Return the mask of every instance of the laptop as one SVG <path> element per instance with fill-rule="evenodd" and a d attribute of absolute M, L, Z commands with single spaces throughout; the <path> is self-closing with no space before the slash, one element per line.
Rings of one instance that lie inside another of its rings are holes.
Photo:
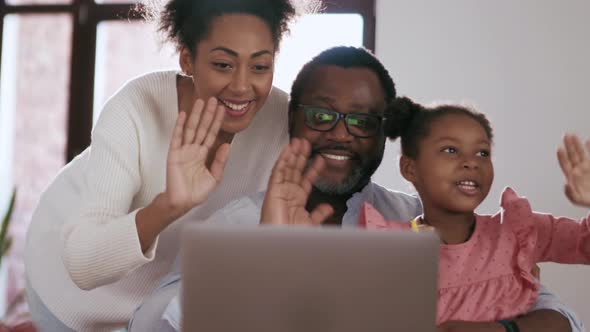
<path fill-rule="evenodd" d="M 231 331 L 262 332 L 301 332 L 418 331 L 423 332 L 436 331 L 435 324 L 439 241 L 434 232 L 419 234 L 410 232 L 376 231 L 322 227 L 248 226 L 199 224 L 186 226 L 182 239 L 183 260 L 182 321 L 183 331 L 227 332 Z"/>

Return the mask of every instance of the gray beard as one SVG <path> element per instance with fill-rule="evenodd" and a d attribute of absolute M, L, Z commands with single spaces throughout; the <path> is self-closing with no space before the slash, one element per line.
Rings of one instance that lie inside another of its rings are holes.
<path fill-rule="evenodd" d="M 359 183 L 367 178 L 370 178 L 371 175 L 365 174 L 363 167 L 360 166 L 353 169 L 351 173 L 346 178 L 343 182 L 339 183 L 331 182 L 320 176 L 318 177 L 313 185 L 317 190 L 325 194 L 332 195 L 346 195 L 353 194 L 358 188 Z M 311 165 L 312 159 L 307 161 L 306 169 Z"/>

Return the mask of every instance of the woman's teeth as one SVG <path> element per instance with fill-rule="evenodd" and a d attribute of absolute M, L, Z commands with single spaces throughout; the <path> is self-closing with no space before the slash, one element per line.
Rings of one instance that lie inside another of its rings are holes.
<path fill-rule="evenodd" d="M 235 104 L 224 100 L 220 100 L 224 105 L 232 110 L 236 111 L 240 111 L 247 107 L 250 102 L 248 102 L 241 104 Z"/>

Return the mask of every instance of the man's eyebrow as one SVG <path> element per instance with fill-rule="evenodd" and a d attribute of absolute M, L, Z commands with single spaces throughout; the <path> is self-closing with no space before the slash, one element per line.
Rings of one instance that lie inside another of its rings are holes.
<path fill-rule="evenodd" d="M 366 111 L 371 114 L 376 114 L 381 115 L 384 113 L 384 109 L 376 105 L 371 105 L 356 103 L 352 103 L 347 106 L 347 110 L 348 109 L 355 111 Z M 337 101 L 333 98 L 325 95 L 312 95 L 310 99 L 314 102 L 322 102 L 331 105 Z"/>
<path fill-rule="evenodd" d="M 333 98 L 323 95 L 313 95 L 311 96 L 314 101 L 319 101 L 329 103 L 331 103 L 335 101 Z"/>
<path fill-rule="evenodd" d="M 211 53 L 215 51 L 221 51 L 226 53 L 232 56 L 237 57 L 240 55 L 235 51 L 225 47 L 220 46 L 214 48 L 210 50 L 210 54 Z M 266 54 L 272 55 L 272 53 L 268 50 L 263 50 L 252 53 L 251 58 L 255 58 Z"/>
<path fill-rule="evenodd" d="M 371 105 L 354 103 L 350 105 L 350 109 L 355 110 L 366 110 L 368 113 L 373 114 L 377 114 L 382 115 L 384 112 L 384 108 L 376 105 Z"/>

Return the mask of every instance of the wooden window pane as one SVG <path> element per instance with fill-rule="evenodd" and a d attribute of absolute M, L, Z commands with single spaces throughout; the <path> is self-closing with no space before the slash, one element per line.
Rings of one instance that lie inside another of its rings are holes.
<path fill-rule="evenodd" d="M 40 5 L 71 4 L 72 0 L 5 0 L 5 3 L 9 5 Z"/>
<path fill-rule="evenodd" d="M 13 277 L 7 295 L 9 299 L 15 295 L 13 291 L 24 286 L 24 269 L 22 258 L 26 230 L 40 195 L 65 162 L 66 120 L 70 71 L 72 20 L 68 14 L 55 14 L 51 15 L 9 15 L 5 17 L 3 33 L 2 76 L 0 80 L 0 167 L 0 177 L 2 184 L 0 188 L 0 213 L 5 211 L 12 186 L 18 187 L 18 198 L 10 229 L 13 239 L 9 262 L 3 261 L 3 266 L 8 266 Z"/>

